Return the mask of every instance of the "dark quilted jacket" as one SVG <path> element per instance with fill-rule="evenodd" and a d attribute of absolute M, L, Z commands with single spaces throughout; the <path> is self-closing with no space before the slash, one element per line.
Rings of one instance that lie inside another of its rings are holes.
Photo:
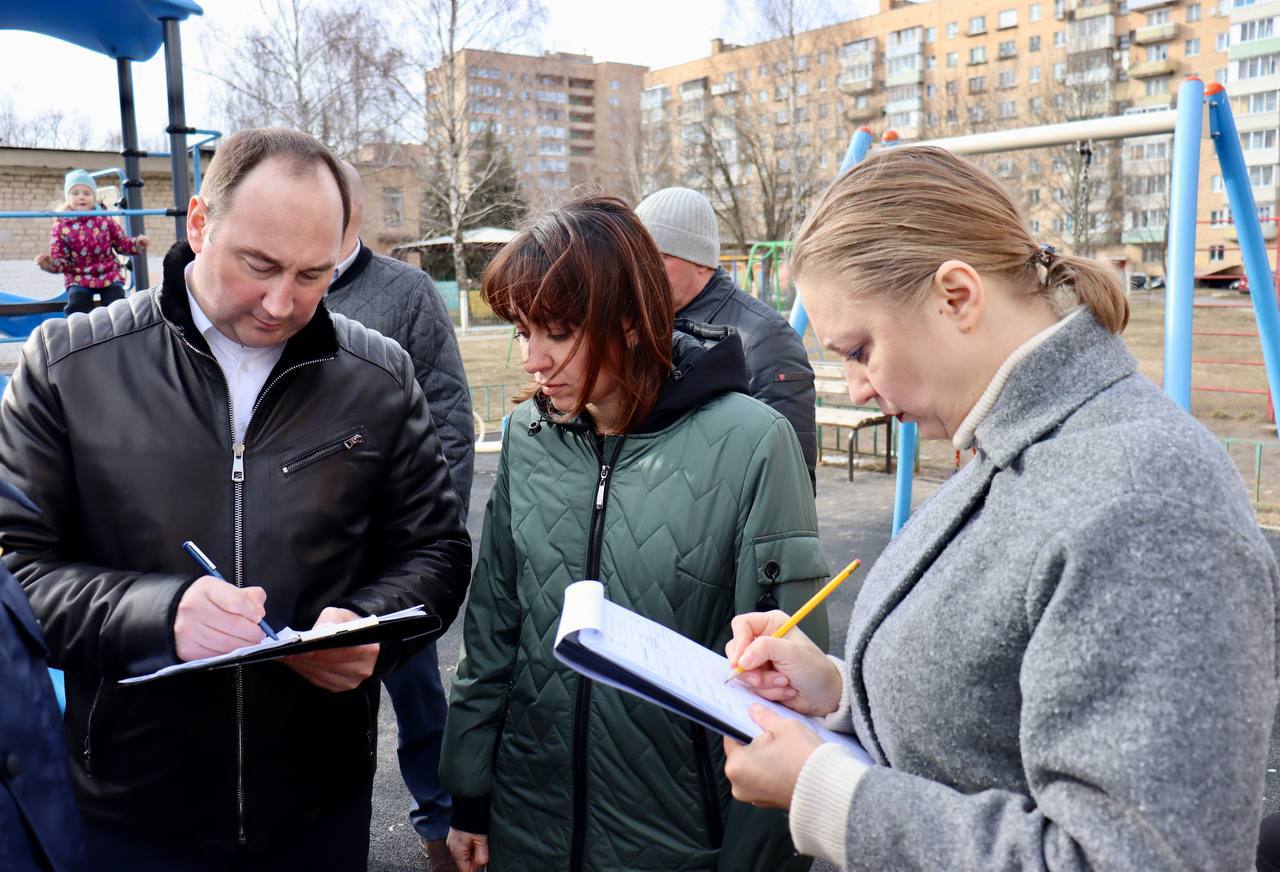
<path fill-rule="evenodd" d="M 776 411 L 724 385 L 743 385 L 740 343 L 730 330 L 727 339 L 706 350 L 687 336 L 676 335 L 676 375 L 664 387 L 658 406 L 638 432 L 599 440 L 587 426 L 551 424 L 533 399 L 513 411 L 489 504 L 465 622 L 463 654 L 454 681 L 440 774 L 455 799 L 454 827 L 489 834 L 493 872 L 516 870 L 776 870 L 794 861 L 785 815 L 733 802 L 724 779 L 721 738 L 641 700 L 584 680 L 554 660 L 552 646 L 566 586 L 584 578 L 599 578 L 613 600 L 719 651 L 728 640 L 733 615 L 758 609 L 767 593 L 791 611 L 810 597 L 829 572 L 819 544 L 813 493 L 793 431 Z M 827 642 L 826 616 L 819 610 L 804 630 L 821 645 Z"/>
<path fill-rule="evenodd" d="M 331 287 L 326 298 L 326 307 L 396 341 L 411 357 L 416 378 L 426 397 L 437 434 L 441 442 L 454 489 L 460 497 L 464 518 L 469 505 L 474 459 L 474 435 L 471 399 L 457 341 L 450 316 L 431 278 L 423 271 L 393 258 L 377 255 L 363 245 L 355 261 Z"/>
<path fill-rule="evenodd" d="M 815 391 L 814 376 L 802 339 L 781 316 L 768 305 L 740 291 L 726 271 L 718 268 L 698 296 L 676 314 L 679 319 L 734 328 L 740 335 L 744 351 L 750 395 L 772 407 L 786 418 L 796 433 L 812 482 L 817 456 L 817 435 L 815 419 Z"/>

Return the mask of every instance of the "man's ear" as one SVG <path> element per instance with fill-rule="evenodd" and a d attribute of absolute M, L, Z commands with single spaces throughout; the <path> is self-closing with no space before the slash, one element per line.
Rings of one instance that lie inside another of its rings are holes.
<path fill-rule="evenodd" d="M 930 304 L 936 308 L 939 314 L 951 322 L 962 332 L 970 332 L 982 318 L 986 304 L 986 290 L 981 277 L 973 267 L 964 261 L 948 260 L 939 266 L 933 279 L 933 293 Z"/>
<path fill-rule="evenodd" d="M 186 220 L 187 239 L 194 253 L 199 253 L 203 248 L 209 233 L 209 222 L 207 205 L 200 195 L 193 195 L 189 203 Z"/>

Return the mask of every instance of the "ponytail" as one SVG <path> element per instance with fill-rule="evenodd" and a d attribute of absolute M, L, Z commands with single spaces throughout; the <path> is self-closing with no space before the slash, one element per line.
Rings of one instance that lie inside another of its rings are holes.
<path fill-rule="evenodd" d="M 1052 296 L 1073 293 L 1078 303 L 1088 308 L 1099 323 L 1113 334 L 1119 334 L 1125 329 L 1129 318 L 1129 303 L 1119 276 L 1113 271 L 1093 260 L 1074 256 L 1054 254 L 1047 268 L 1045 284 Z"/>

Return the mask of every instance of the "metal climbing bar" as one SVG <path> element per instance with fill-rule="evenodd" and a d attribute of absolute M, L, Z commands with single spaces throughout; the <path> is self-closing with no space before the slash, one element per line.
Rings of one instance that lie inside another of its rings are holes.
<path fill-rule="evenodd" d="M 1205 89 L 1209 109 L 1210 133 L 1218 159 L 1230 207 L 1236 223 L 1241 253 L 1246 275 L 1253 290 L 1251 294 L 1269 386 L 1272 408 L 1280 408 L 1280 310 L 1274 290 L 1274 280 L 1239 137 L 1225 88 L 1217 82 Z"/>
<path fill-rule="evenodd" d="M 1164 392 L 1185 410 L 1190 410 L 1193 307 L 1194 301 L 1196 221 L 1201 137 L 1205 87 L 1202 80 L 1193 76 L 1185 79 L 1178 91 L 1177 123 L 1174 133 L 1166 276 L 1165 340 L 1163 374 Z"/>

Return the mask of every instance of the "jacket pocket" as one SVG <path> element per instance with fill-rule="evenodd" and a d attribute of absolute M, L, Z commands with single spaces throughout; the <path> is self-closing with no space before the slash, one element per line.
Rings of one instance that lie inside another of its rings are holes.
<path fill-rule="evenodd" d="M 777 607 L 776 592 L 778 585 L 799 581 L 820 581 L 830 576 L 828 565 L 817 535 L 809 532 L 775 534 L 756 538 L 753 542 L 756 581 L 761 589 L 756 604 L 757 609 L 766 611 Z"/>
<path fill-rule="evenodd" d="M 281 473 L 287 476 L 296 474 L 305 468 L 341 452 L 355 450 L 366 443 L 365 434 L 358 428 L 353 428 L 352 431 L 338 438 L 298 453 L 282 462 L 280 468 Z"/>

